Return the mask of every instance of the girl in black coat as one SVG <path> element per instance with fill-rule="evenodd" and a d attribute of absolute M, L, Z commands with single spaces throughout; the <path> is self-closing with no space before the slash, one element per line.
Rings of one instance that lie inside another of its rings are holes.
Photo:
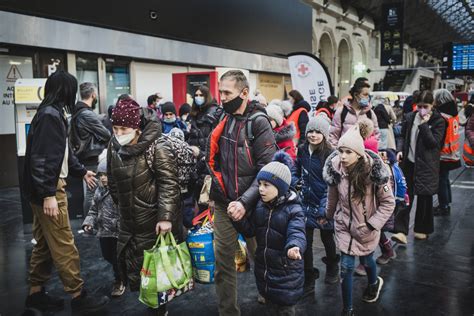
<path fill-rule="evenodd" d="M 262 168 L 258 175 L 260 199 L 254 212 L 240 221 L 235 223 L 236 229 L 247 237 L 256 236 L 257 244 L 255 259 L 255 274 L 259 293 L 266 299 L 266 305 L 271 315 L 295 315 L 295 305 L 303 293 L 304 275 L 304 266 L 302 255 L 306 249 L 305 226 L 305 216 L 297 197 L 296 193 L 290 190 L 291 174 L 289 167 L 292 163 L 291 158 L 285 153 L 281 151 L 275 154 L 274 160 Z"/>
<path fill-rule="evenodd" d="M 438 186 L 440 166 L 440 151 L 443 143 L 446 126 L 445 121 L 437 110 L 433 108 L 434 99 L 431 91 L 424 91 L 421 95 L 417 107 L 417 111 L 408 114 L 402 128 L 402 138 L 399 143 L 397 157 L 400 162 L 407 181 L 408 195 L 412 203 L 415 194 L 418 196 L 414 231 L 416 239 L 425 239 L 434 231 L 433 224 L 433 211 L 432 196 L 438 192 Z M 406 244 L 407 242 L 406 236 L 408 233 L 410 208 L 406 208 L 404 211 L 397 215 L 395 227 L 400 227 L 398 233 L 392 236 L 392 239 L 398 242 Z"/>

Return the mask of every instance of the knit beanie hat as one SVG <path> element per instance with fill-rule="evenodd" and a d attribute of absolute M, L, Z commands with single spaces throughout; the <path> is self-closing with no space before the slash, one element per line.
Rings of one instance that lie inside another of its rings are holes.
<path fill-rule="evenodd" d="M 366 140 L 370 138 L 374 132 L 374 124 L 372 120 L 368 118 L 364 117 L 358 120 L 359 132 L 363 139 Z"/>
<path fill-rule="evenodd" d="M 175 104 L 172 102 L 165 102 L 165 103 L 161 105 L 161 112 L 164 114 L 170 112 L 171 112 L 176 115 L 177 114 Z"/>
<path fill-rule="evenodd" d="M 357 153 L 359 155 L 364 157 L 365 153 L 364 141 L 360 133 L 359 126 L 360 125 L 356 124 L 349 129 L 339 140 L 337 148 L 345 147 L 350 149 Z"/>
<path fill-rule="evenodd" d="M 171 137 L 173 137 L 181 140 L 184 141 L 185 139 L 184 132 L 179 128 L 175 127 L 170 130 L 169 135 Z"/>
<path fill-rule="evenodd" d="M 268 182 L 274 185 L 278 190 L 278 196 L 282 196 L 286 194 L 290 187 L 292 178 L 290 169 L 293 164 L 291 157 L 285 152 L 280 150 L 281 151 L 276 152 L 273 158 L 273 161 L 264 166 L 257 175 L 257 181 L 263 180 Z"/>
<path fill-rule="evenodd" d="M 329 138 L 329 134 L 330 122 L 325 118 L 321 115 L 318 115 L 314 117 L 310 117 L 310 118 L 307 124 L 306 129 L 305 135 L 306 135 L 311 131 L 316 131 L 324 135 L 325 139 L 328 140 Z"/>
<path fill-rule="evenodd" d="M 97 169 L 97 173 L 106 173 L 107 171 L 107 159 L 102 159 L 99 163 Z"/>
<path fill-rule="evenodd" d="M 187 103 L 185 103 L 181 105 L 179 109 L 179 116 L 181 117 L 183 115 L 187 114 L 191 112 L 191 106 Z"/>
<path fill-rule="evenodd" d="M 285 117 L 289 117 L 293 109 L 293 106 L 289 100 L 285 100 L 281 102 L 280 106 L 282 109 L 285 116 Z"/>
<path fill-rule="evenodd" d="M 269 118 L 277 123 L 277 126 L 281 126 L 283 122 L 284 118 L 283 110 L 277 105 L 274 104 L 267 106 L 265 109 Z"/>
<path fill-rule="evenodd" d="M 140 107 L 138 103 L 134 100 L 129 97 L 127 98 L 119 99 L 116 105 L 112 111 L 112 115 L 111 120 L 113 125 L 117 126 L 121 126 L 136 129 L 140 128 Z"/>

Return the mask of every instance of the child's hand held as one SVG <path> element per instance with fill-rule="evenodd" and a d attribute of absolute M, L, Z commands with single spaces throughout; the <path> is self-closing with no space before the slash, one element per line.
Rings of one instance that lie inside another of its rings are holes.
<path fill-rule="evenodd" d="M 294 247 L 289 249 L 287 254 L 288 258 L 292 259 L 293 260 L 301 260 L 302 258 L 299 247 Z"/>

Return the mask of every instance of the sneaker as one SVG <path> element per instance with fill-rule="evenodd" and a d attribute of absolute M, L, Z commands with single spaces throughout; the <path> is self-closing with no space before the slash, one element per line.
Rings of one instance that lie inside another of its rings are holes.
<path fill-rule="evenodd" d="M 41 291 L 32 294 L 27 297 L 25 304 L 26 308 L 33 308 L 41 311 L 56 312 L 62 310 L 64 307 L 64 299 L 51 296 L 46 292 L 44 287 L 42 287 Z"/>
<path fill-rule="evenodd" d="M 97 297 L 87 295 L 87 290 L 83 289 L 80 295 L 76 297 L 71 300 L 71 307 L 74 312 L 83 313 L 89 313 L 101 311 L 109 302 L 109 298 L 105 296 L 101 296 Z"/>
<path fill-rule="evenodd" d="M 258 294 L 257 301 L 258 303 L 263 305 L 266 304 L 266 300 L 262 295 Z"/>
<path fill-rule="evenodd" d="M 450 215 L 450 210 L 451 210 L 450 206 L 442 207 L 444 206 L 436 206 L 438 207 L 434 208 L 433 213 L 434 216 L 446 216 Z"/>
<path fill-rule="evenodd" d="M 126 288 L 123 284 L 123 282 L 119 281 L 117 282 L 115 282 L 112 290 L 111 295 L 113 297 L 118 297 L 124 294 Z"/>
<path fill-rule="evenodd" d="M 391 253 L 382 253 L 382 255 L 377 258 L 376 261 L 377 264 L 384 265 L 388 263 L 389 263 L 389 261 L 394 259 L 396 258 L 396 254 L 395 250 L 392 250 Z"/>
<path fill-rule="evenodd" d="M 359 264 L 355 269 L 355 274 L 358 276 L 367 276 L 367 273 L 364 266 L 361 264 Z"/>
<path fill-rule="evenodd" d="M 343 310 L 341 314 L 341 316 L 355 316 L 355 313 L 353 309 L 348 309 L 350 310 Z"/>
<path fill-rule="evenodd" d="M 397 233 L 397 234 L 392 235 L 391 239 L 396 242 L 400 243 L 401 244 L 407 244 L 407 236 L 405 234 L 401 233 Z"/>
<path fill-rule="evenodd" d="M 415 239 L 420 240 L 426 240 L 428 237 L 428 235 L 423 233 L 416 233 L 415 231 L 414 235 Z"/>
<path fill-rule="evenodd" d="M 384 282 L 382 278 L 380 277 L 379 276 L 376 283 L 372 285 L 368 285 L 368 286 L 364 292 L 362 300 L 368 303 L 372 303 L 377 301 Z"/>

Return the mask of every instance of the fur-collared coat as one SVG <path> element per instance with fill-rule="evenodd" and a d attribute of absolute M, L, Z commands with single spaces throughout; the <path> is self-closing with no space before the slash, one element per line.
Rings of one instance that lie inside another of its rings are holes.
<path fill-rule="evenodd" d="M 293 139 L 296 134 L 296 129 L 294 124 L 290 124 L 284 119 L 282 125 L 273 129 L 274 137 L 275 135 L 275 140 L 279 149 L 284 150 L 288 154 L 289 154 L 293 161 L 296 159 L 296 152 L 294 143 Z"/>
<path fill-rule="evenodd" d="M 353 188 L 350 188 L 349 175 L 346 168 L 342 166 L 338 152 L 334 152 L 326 159 L 323 175 L 329 186 L 326 216 L 329 220 L 334 218 L 336 243 L 337 247 L 344 253 L 356 256 L 364 256 L 373 252 L 378 244 L 381 230 L 395 209 L 395 199 L 391 188 L 389 184 L 390 172 L 378 155 L 367 150 L 364 158 L 370 166 L 370 174 L 366 189 L 366 195 L 364 201 L 359 201 L 352 196 Z"/>

